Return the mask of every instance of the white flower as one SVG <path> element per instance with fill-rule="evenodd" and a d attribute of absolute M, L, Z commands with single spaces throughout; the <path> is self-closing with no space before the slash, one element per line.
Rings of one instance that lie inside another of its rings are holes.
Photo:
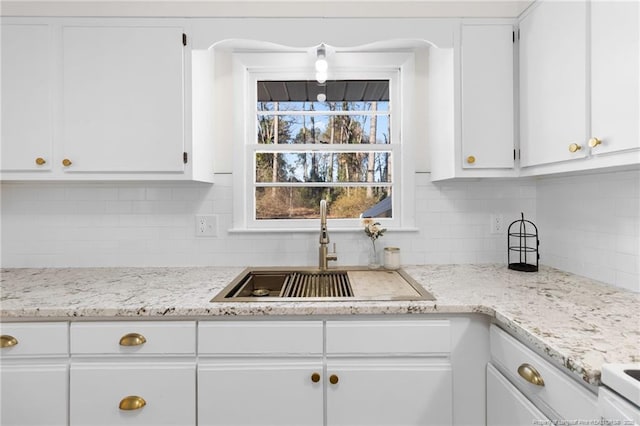
<path fill-rule="evenodd" d="M 373 222 L 373 219 L 369 218 L 365 218 L 367 219 L 363 219 L 364 231 L 366 235 L 374 241 L 383 235 L 386 230 L 385 228 L 381 228 L 381 224 L 378 222 Z"/>

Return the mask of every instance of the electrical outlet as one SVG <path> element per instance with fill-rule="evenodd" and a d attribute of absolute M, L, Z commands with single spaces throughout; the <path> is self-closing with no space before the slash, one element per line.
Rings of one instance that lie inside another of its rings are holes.
<path fill-rule="evenodd" d="M 217 216 L 213 215 L 196 215 L 195 227 L 196 225 L 195 233 L 197 237 L 217 237 Z"/>
<path fill-rule="evenodd" d="M 492 214 L 490 218 L 491 221 L 490 225 L 490 233 L 493 234 L 500 234 L 504 232 L 504 216 L 499 214 Z"/>

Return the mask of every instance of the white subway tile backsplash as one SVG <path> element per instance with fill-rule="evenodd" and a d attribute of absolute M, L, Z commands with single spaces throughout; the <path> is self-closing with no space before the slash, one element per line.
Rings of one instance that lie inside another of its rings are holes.
<path fill-rule="evenodd" d="M 167 200 L 172 200 L 172 188 L 151 188 L 145 188 L 145 199 L 150 201 Z"/>
<path fill-rule="evenodd" d="M 568 177 L 552 177 L 539 180 L 537 184 L 537 214 L 541 236 L 542 263 L 618 286 L 640 292 L 640 272 L 637 267 L 640 263 L 640 171 L 635 171 L 585 174 Z"/>
<path fill-rule="evenodd" d="M 117 189 L 118 195 L 117 199 L 122 200 L 133 200 L 131 201 L 140 200 L 145 200 L 145 187 L 134 187 L 124 186 Z"/>
<path fill-rule="evenodd" d="M 231 174 L 218 174 L 213 185 L 182 182 L 2 183 L 2 267 L 179 266 L 314 265 L 317 261 L 317 235 L 313 233 L 232 233 L 233 179 Z M 458 181 L 432 184 L 428 173 L 415 174 L 416 232 L 389 233 L 377 242 L 380 254 L 385 246 L 399 246 L 404 264 L 447 263 L 503 263 L 507 262 L 506 226 L 520 218 L 521 211 L 539 227 L 541 263 L 640 292 L 640 219 L 640 172 L 625 172 L 539 179 Z M 340 265 L 365 264 L 370 243 L 362 232 L 332 233 L 332 242 L 336 242 Z M 195 234 L 195 214 L 215 214 L 218 221 L 218 238 L 197 238 Z M 498 236 L 490 233 L 491 214 L 503 215 L 505 229 Z"/>

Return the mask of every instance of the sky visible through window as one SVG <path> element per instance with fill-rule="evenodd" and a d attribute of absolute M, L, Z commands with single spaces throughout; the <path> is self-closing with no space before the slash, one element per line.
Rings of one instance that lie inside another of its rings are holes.
<path fill-rule="evenodd" d="M 257 102 L 257 137 L 254 158 L 256 219 L 317 218 L 319 201 L 326 198 L 329 206 L 329 217 L 351 219 L 369 215 L 374 207 L 390 196 L 392 191 L 392 156 L 389 101 L 279 101 Z M 377 215 L 391 218 L 391 203 L 387 203 L 388 207 Z"/>

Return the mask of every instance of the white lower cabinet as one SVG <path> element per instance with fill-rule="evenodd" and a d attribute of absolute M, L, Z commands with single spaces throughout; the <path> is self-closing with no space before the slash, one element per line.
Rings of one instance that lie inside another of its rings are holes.
<path fill-rule="evenodd" d="M 196 323 L 192 321 L 145 321 L 111 322 L 72 322 L 70 330 L 71 361 L 70 366 L 70 399 L 69 414 L 71 426 L 164 425 L 196 426 Z"/>
<path fill-rule="evenodd" d="M 66 363 L 40 363 L 3 363 L 0 369 L 0 424 L 4 426 L 23 425 L 61 426 L 67 424 L 68 367 Z"/>
<path fill-rule="evenodd" d="M 111 363 L 91 362 L 73 363 L 70 372 L 70 424 L 86 426 L 99 425 L 109 426 L 118 425 L 196 425 L 195 393 L 196 371 L 194 362 L 165 362 L 148 361 L 131 363 L 115 362 Z"/>
<path fill-rule="evenodd" d="M 540 422 L 539 424 L 551 424 L 547 417 L 539 410 L 512 384 L 492 365 L 488 363 L 487 368 L 487 426 L 529 426 Z"/>
<path fill-rule="evenodd" d="M 370 320 L 366 321 L 327 321 L 326 325 L 327 411 L 327 426 L 383 425 L 392 426 L 427 425 L 451 425 L 453 420 L 452 371 L 450 358 L 451 346 L 451 325 L 449 320 L 397 321 Z"/>
<path fill-rule="evenodd" d="M 198 417 L 200 426 L 241 426 L 261 425 L 295 426 L 323 426 L 323 403 L 322 360 L 261 359 L 253 361 L 224 361 L 200 363 L 198 371 Z"/>
<path fill-rule="evenodd" d="M 328 387 L 327 392 L 327 426 L 382 425 L 452 425 L 452 376 L 451 365 L 444 361 L 436 361 L 417 359 L 386 359 L 374 360 L 358 358 L 359 359 L 327 362 Z"/>
<path fill-rule="evenodd" d="M 254 426 L 262 425 L 295 426 L 321 426 L 323 422 L 323 321 L 201 321 L 198 327 L 198 426 Z"/>
<path fill-rule="evenodd" d="M 376 317 L 362 320 L 349 318 L 294 320 L 289 318 L 191 321 L 124 321 L 25 323 L 0 323 L 2 346 L 0 350 L 0 425 L 91 426 L 95 425 L 304 426 L 443 426 L 457 424 L 478 424 L 514 426 L 579 419 L 591 422 L 617 415 L 603 388 L 599 407 L 595 393 L 502 330 L 481 318 L 445 317 L 405 320 Z"/>
<path fill-rule="evenodd" d="M 491 352 L 491 363 L 501 371 L 504 377 L 516 388 L 539 410 L 554 422 L 570 421 L 578 419 L 590 422 L 600 422 L 600 414 L 595 388 L 592 392 L 544 359 L 520 342 L 493 324 L 490 330 Z M 506 402 L 498 400 L 492 407 L 488 405 L 487 412 L 487 418 L 501 415 L 495 410 L 504 410 Z M 487 389 L 488 401 L 491 392 Z"/>
<path fill-rule="evenodd" d="M 199 326 L 198 399 L 198 424 L 216 426 L 255 425 L 382 425 L 395 426 L 452 424 L 453 412 L 449 321 L 311 321 L 249 321 L 201 322 Z M 306 336 L 297 340 L 291 336 Z M 253 342 L 248 349 L 245 342 Z M 233 333 L 238 338 L 228 339 Z"/>
<path fill-rule="evenodd" d="M 0 333 L 2 337 L 2 347 L 0 351 L 0 424 L 4 426 L 40 425 L 45 426 L 68 425 L 68 323 L 51 323 L 9 324 L 0 322 Z"/>

